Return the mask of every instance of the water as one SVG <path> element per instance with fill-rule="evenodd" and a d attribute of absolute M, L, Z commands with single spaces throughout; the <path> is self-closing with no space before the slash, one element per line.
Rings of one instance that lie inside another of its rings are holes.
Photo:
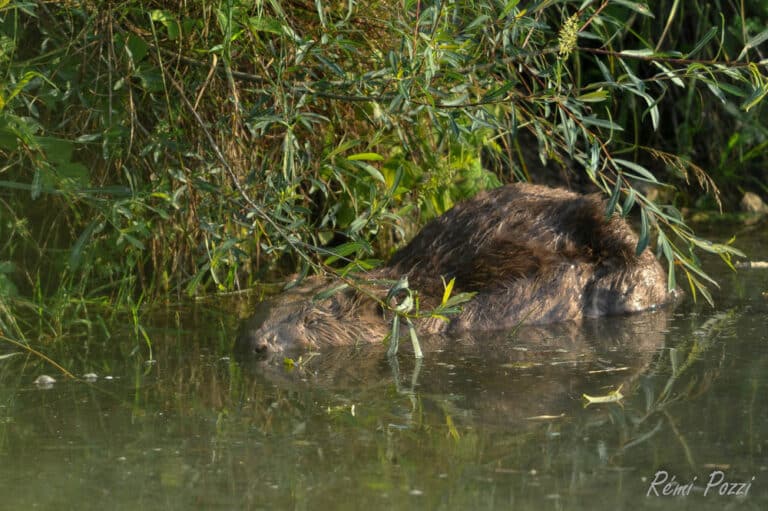
<path fill-rule="evenodd" d="M 567 325 L 521 330 L 515 335 L 426 343 L 426 358 L 420 365 L 405 354 L 395 366 L 387 362 L 379 346 L 326 352 L 293 368 L 232 360 L 229 353 L 236 326 L 230 304 L 160 312 L 149 330 L 155 362 L 149 364 L 147 347 L 128 323 L 107 339 L 94 335 L 86 342 L 56 342 L 47 352 L 79 374 L 96 372 L 96 382 L 67 381 L 41 360 L 20 355 L 0 360 L 0 509 L 555 509 L 765 509 L 768 504 L 768 298 L 768 270 L 745 270 L 736 274 L 712 265 L 723 285 L 714 308 L 688 301 L 673 311 L 594 321 L 579 328 Z M 766 259 L 764 232 L 754 231 L 738 241 L 754 259 Z M 706 489 L 713 471 L 721 471 L 723 480 L 746 485 L 724 487 L 747 495 L 719 495 L 722 486 Z M 620 388 L 622 402 L 585 406 L 584 394 L 604 396 Z M 663 496 L 663 473 L 680 485 L 667 487 L 689 495 Z M 48 389 L 32 382 L 43 372 L 59 379 Z"/>

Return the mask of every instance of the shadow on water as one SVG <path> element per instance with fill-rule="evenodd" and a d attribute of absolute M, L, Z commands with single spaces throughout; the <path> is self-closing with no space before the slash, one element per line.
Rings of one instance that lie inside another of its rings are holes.
<path fill-rule="evenodd" d="M 406 352 L 394 364 L 387 361 L 381 344 L 327 350 L 290 368 L 279 362 L 235 361 L 229 356 L 236 327 L 232 304 L 164 312 L 146 321 L 155 359 L 149 363 L 145 345 L 127 326 L 116 326 L 110 339 L 95 334 L 82 343 L 57 343 L 50 354 L 80 374 L 97 372 L 96 382 L 59 381 L 46 390 L 31 382 L 48 369 L 38 360 L 14 356 L 0 360 L 0 477 L 6 489 L 1 507 L 33 509 L 137 509 L 528 509 L 765 509 L 768 499 L 768 332 L 766 327 L 768 270 L 719 274 L 722 286 L 715 309 L 689 300 L 675 310 L 546 327 L 525 327 L 511 335 L 423 339 L 426 358 L 419 364 Z M 751 484 L 745 496 L 720 496 L 718 487 L 707 490 L 710 474 L 718 470 L 727 482 Z M 649 496 L 659 473 L 675 478 L 679 496 Z M 618 388 L 624 397 L 618 402 L 585 406 L 584 394 L 607 396 Z M 765 259 L 765 239 L 757 238 L 746 250 L 754 259 Z"/>

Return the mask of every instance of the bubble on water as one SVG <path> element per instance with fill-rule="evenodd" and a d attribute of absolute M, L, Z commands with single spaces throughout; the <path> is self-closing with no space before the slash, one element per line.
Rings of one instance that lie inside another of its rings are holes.
<path fill-rule="evenodd" d="M 34 380 L 34 384 L 40 388 L 51 388 L 56 381 L 55 378 L 48 375 L 40 375 Z"/>

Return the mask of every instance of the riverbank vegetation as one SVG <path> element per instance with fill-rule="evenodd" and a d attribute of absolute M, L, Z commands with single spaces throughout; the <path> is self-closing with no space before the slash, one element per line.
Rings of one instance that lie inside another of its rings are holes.
<path fill-rule="evenodd" d="M 517 179 L 600 188 L 609 198 L 609 210 L 638 216 L 641 249 L 652 243 L 669 269 L 669 281 L 707 298 L 711 281 L 700 269 L 697 253 L 717 252 L 728 262 L 735 249 L 698 238 L 686 223 L 682 208 L 733 208 L 744 190 L 768 193 L 768 137 L 764 97 L 768 94 L 765 49 L 768 2 L 634 2 L 629 0 L 572 2 L 482 0 L 478 2 L 246 0 L 183 2 L 57 2 L 0 0 L 0 312 L 0 335 L 19 342 L 57 338 L 78 325 L 93 328 L 99 322 L 77 320 L 94 308 L 123 311 L 135 319 L 139 305 L 238 290 L 296 271 L 363 269 L 373 267 L 428 220 L 479 190 Z"/>

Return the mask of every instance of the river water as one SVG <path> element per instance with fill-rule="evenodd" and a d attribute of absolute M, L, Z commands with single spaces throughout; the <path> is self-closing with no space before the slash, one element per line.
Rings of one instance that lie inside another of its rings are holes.
<path fill-rule="evenodd" d="M 707 260 L 707 267 L 721 283 L 714 308 L 688 299 L 676 309 L 570 325 L 525 329 L 503 334 L 425 343 L 425 359 L 419 365 L 407 353 L 388 363 L 381 346 L 335 350 L 304 360 L 296 367 L 232 359 L 231 348 L 237 326 L 235 299 L 158 311 L 144 320 L 153 355 L 129 322 L 96 329 L 88 338 L 61 339 L 45 351 L 77 374 L 95 373 L 95 381 L 69 381 L 40 359 L 17 354 L 0 361 L 0 509 L 508 509 L 768 509 L 768 269 L 732 271 Z M 745 228 L 737 243 L 753 259 L 768 259 L 765 228 Z M 623 399 L 585 406 L 584 394 L 615 398 L 617 388 Z M 33 383 L 40 374 L 50 374 L 58 381 L 47 387 Z"/>

